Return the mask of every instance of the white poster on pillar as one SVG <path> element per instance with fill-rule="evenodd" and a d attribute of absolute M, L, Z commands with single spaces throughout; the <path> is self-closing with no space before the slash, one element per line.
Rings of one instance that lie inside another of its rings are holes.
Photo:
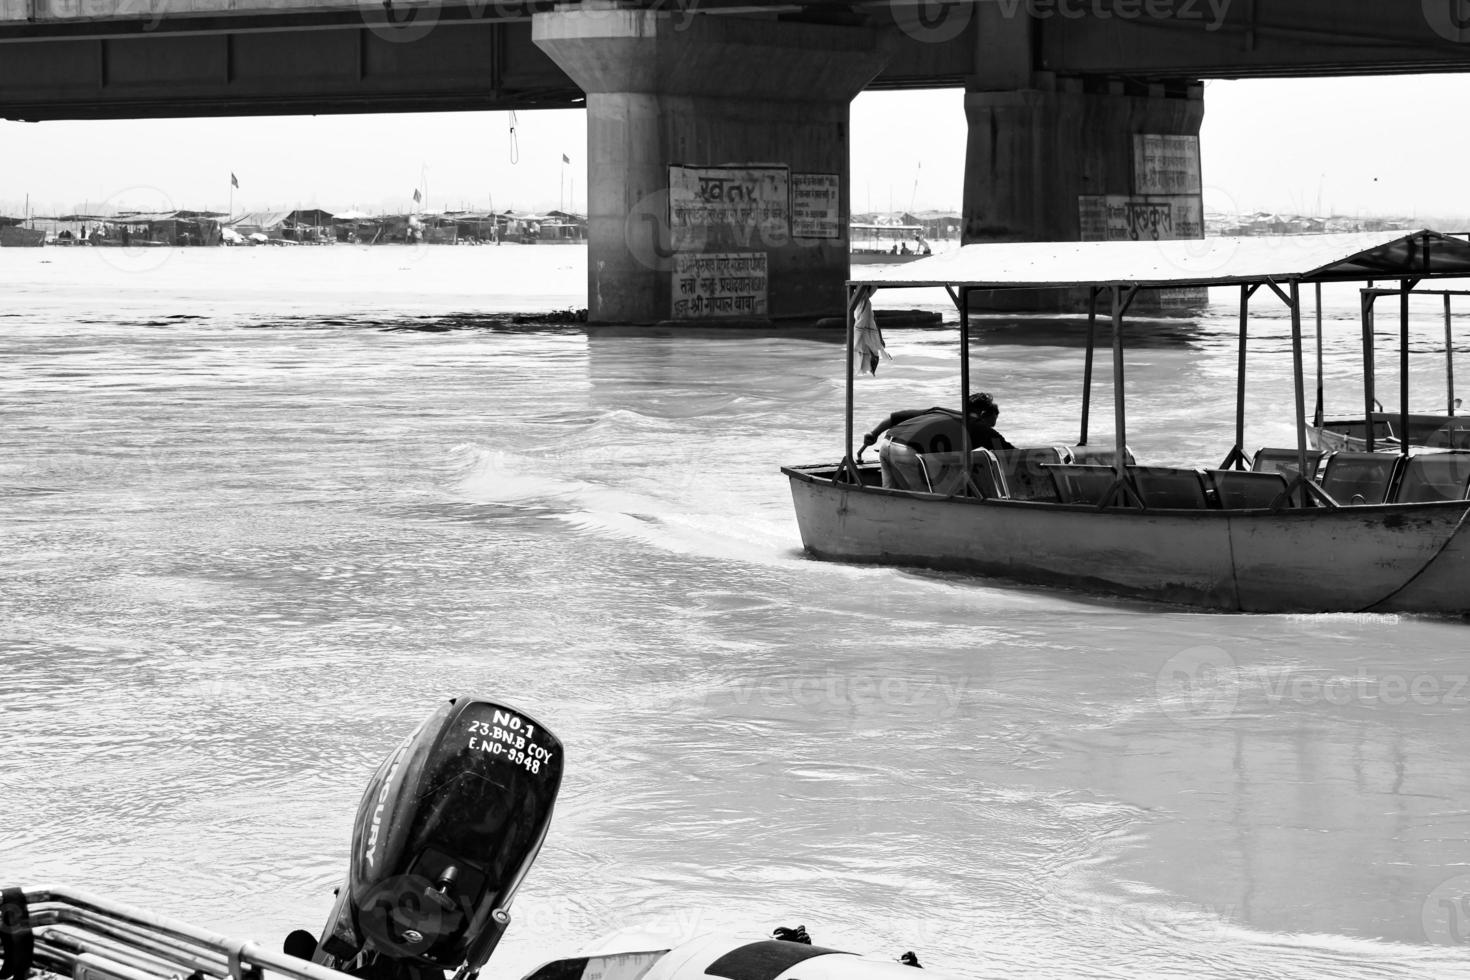
<path fill-rule="evenodd" d="M 694 167 L 674 165 L 669 168 L 669 222 L 672 248 L 677 252 L 742 248 L 765 249 L 787 244 L 790 234 L 790 172 L 788 167 L 773 165 Z"/>
<path fill-rule="evenodd" d="M 1204 233 L 1201 197 L 1190 195 L 1081 195 L 1078 199 L 1081 241 L 1151 241 L 1204 238 Z"/>
<path fill-rule="evenodd" d="M 1134 192 L 1141 195 L 1185 195 L 1202 193 L 1199 138 L 1191 135 L 1135 134 L 1133 139 Z"/>
<path fill-rule="evenodd" d="M 672 274 L 672 318 L 677 320 L 745 316 L 764 316 L 767 312 L 767 255 L 763 252 L 707 253 L 679 253 L 674 256 L 675 269 Z"/>
<path fill-rule="evenodd" d="M 1202 199 L 1197 195 L 1080 195 L 1078 199 L 1081 241 L 1151 241 L 1204 238 Z M 1163 309 L 1191 309 L 1200 307 L 1209 300 L 1207 290 L 1195 287 L 1151 290 L 1154 306 Z"/>
<path fill-rule="evenodd" d="M 792 237 L 806 239 L 838 239 L 842 237 L 843 227 L 840 217 L 840 175 L 833 173 L 793 173 L 791 177 L 791 207 Z"/>

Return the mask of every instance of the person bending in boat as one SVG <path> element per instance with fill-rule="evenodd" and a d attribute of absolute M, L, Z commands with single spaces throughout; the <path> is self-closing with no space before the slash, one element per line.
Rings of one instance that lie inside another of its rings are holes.
<path fill-rule="evenodd" d="M 925 489 L 917 478 L 919 469 L 915 454 L 959 451 L 962 447 L 959 411 L 932 406 L 927 409 L 898 411 L 888 416 L 863 437 L 862 451 L 878 442 L 885 431 L 888 437 L 878 449 L 884 487 L 899 489 Z M 982 392 L 970 395 L 965 421 L 971 449 L 1007 450 L 1015 448 L 994 428 L 1000 409 L 990 394 Z"/>

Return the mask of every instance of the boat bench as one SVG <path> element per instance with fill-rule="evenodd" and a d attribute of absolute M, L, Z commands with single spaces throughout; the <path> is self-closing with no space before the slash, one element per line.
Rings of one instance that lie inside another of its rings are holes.
<path fill-rule="evenodd" d="M 1113 467 L 1089 464 L 1048 463 L 1042 465 L 1055 485 L 1056 501 L 1066 504 L 1082 504 L 1099 505 L 1116 480 L 1117 475 Z"/>
<path fill-rule="evenodd" d="M 1131 465 L 1126 468 L 1126 474 L 1146 509 L 1192 510 L 1219 509 L 1263 509 L 1276 506 L 1288 490 L 1288 479 L 1281 474 L 1228 470 L 1202 470 L 1197 468 Z M 1066 503 L 1098 504 L 1116 481 L 1116 472 L 1110 467 L 1071 464 L 1048 467 L 1057 487 L 1059 499 Z"/>
<path fill-rule="evenodd" d="M 1067 464 L 1096 465 L 1111 469 L 1116 452 L 1111 448 L 1069 447 L 1062 445 L 1034 447 L 1019 447 L 1009 450 L 996 450 L 993 454 L 1005 479 L 1009 497 L 1016 500 L 1058 502 L 1062 500 L 1056 481 L 1050 471 L 1050 467 Z M 1125 460 L 1130 464 L 1134 462 L 1133 454 L 1125 446 Z"/>
<path fill-rule="evenodd" d="M 1107 461 L 1103 463 L 1073 464 L 1071 450 L 1063 445 L 996 450 L 976 449 L 970 452 L 968 475 L 983 496 L 1032 501 L 1079 503 L 1097 503 L 1115 480 L 1112 449 L 1083 450 L 1087 459 Z M 966 491 L 966 469 L 960 452 L 912 454 L 919 473 L 908 488 L 955 496 Z M 1149 486 L 1157 489 L 1155 507 L 1206 507 L 1203 485 L 1199 482 L 1198 472 L 1149 467 L 1158 480 L 1149 479 Z M 1170 473 L 1192 473 L 1197 496 L 1186 488 L 1183 494 L 1166 488 Z M 1125 448 L 1125 458 L 1132 462 L 1132 453 Z M 1129 465 L 1130 472 L 1140 468 Z"/>
<path fill-rule="evenodd" d="M 1125 469 L 1127 478 L 1147 509 L 1206 509 L 1213 506 L 1202 473 L 1197 469 L 1173 467 L 1128 465 Z M 1117 481 L 1117 472 L 1113 466 L 1075 464 L 1050 464 L 1045 467 L 1055 484 L 1058 501 L 1064 503 L 1099 505 Z"/>
<path fill-rule="evenodd" d="M 1298 451 L 1294 448 L 1280 448 L 1262 447 L 1257 451 L 1252 460 L 1251 471 L 1259 473 L 1278 473 L 1290 480 L 1298 475 L 1299 466 Z M 1324 454 L 1322 450 L 1310 449 L 1306 452 L 1306 458 L 1309 478 L 1316 479 Z"/>
<path fill-rule="evenodd" d="M 1128 465 L 1126 471 L 1146 508 L 1157 509 L 1207 509 L 1212 505 L 1201 470 L 1189 468 Z"/>
<path fill-rule="evenodd" d="M 1058 502 L 1056 485 L 1047 470 L 1046 466 L 1071 462 L 1071 456 L 1066 447 L 1047 446 L 1043 447 L 1019 447 L 1009 450 L 996 450 L 992 454 L 1005 481 L 1008 494 L 1012 499 L 1035 501 Z"/>
<path fill-rule="evenodd" d="M 1409 457 L 1404 465 L 1393 500 L 1398 503 L 1410 503 L 1470 499 L 1470 453 L 1460 452 L 1419 454 Z"/>
<path fill-rule="evenodd" d="M 1204 478 L 1217 506 L 1222 509 L 1268 509 L 1278 505 L 1289 489 L 1289 477 L 1296 477 L 1295 450 L 1289 473 L 1269 471 L 1252 471 L 1209 469 L 1204 471 Z"/>
<path fill-rule="evenodd" d="M 984 497 L 1009 497 L 1006 480 L 994 455 L 988 450 L 982 448 L 971 450 L 968 469 L 964 464 L 964 453 L 951 452 L 916 454 L 929 492 L 948 495 L 957 495 L 965 492 L 967 474 Z"/>
<path fill-rule="evenodd" d="M 1382 504 L 1392 499 L 1404 458 L 1400 453 L 1374 453 L 1354 451 L 1340 451 L 1328 455 L 1322 467 L 1319 485 L 1335 502 L 1346 505 Z"/>

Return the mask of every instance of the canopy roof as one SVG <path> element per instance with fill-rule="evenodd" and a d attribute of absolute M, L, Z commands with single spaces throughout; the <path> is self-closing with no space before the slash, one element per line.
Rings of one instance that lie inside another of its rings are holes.
<path fill-rule="evenodd" d="M 104 218 L 89 219 L 84 216 L 65 218 L 58 220 L 98 220 L 112 224 L 149 225 L 177 222 L 195 221 L 201 218 L 219 218 L 225 215 L 220 212 L 215 212 L 184 210 L 161 212 L 127 212 Z"/>
<path fill-rule="evenodd" d="M 260 211 L 247 213 L 230 219 L 224 223 L 239 230 L 240 228 L 257 227 L 263 229 L 271 229 L 288 224 L 325 225 L 333 219 L 333 214 L 319 209 L 303 209 L 287 211 Z"/>
<path fill-rule="evenodd" d="M 1051 288 L 1120 285 L 1151 287 L 1207 286 L 1271 281 L 1350 281 L 1457 276 L 1470 276 L 1470 242 L 1423 229 L 1415 232 L 1393 231 L 1322 235 L 1221 238 L 1147 242 L 1013 243 L 972 244 L 904 265 L 876 267 L 851 283 L 884 287 L 925 286 L 963 286 L 987 288 Z"/>

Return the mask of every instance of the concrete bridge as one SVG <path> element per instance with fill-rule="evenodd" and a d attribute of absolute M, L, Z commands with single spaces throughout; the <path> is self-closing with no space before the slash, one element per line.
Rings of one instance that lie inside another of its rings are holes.
<path fill-rule="evenodd" d="M 593 321 L 624 323 L 733 317 L 810 317 L 840 312 L 847 261 L 849 103 L 863 89 L 965 87 L 969 133 L 964 204 L 966 241 L 1202 235 L 1198 142 L 1204 78 L 1450 71 L 1470 68 L 1470 13 L 1461 0 L 908 0 L 582 0 L 0 0 L 0 116 L 30 120 L 182 116 L 585 107 L 588 116 L 589 300 Z"/>

